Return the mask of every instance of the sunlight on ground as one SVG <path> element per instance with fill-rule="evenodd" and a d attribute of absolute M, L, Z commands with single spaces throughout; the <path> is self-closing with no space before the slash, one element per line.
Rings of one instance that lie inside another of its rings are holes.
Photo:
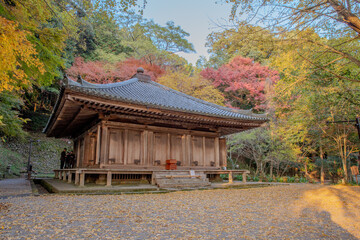
<path fill-rule="evenodd" d="M 301 199 L 301 203 L 297 204 L 297 206 L 301 206 L 296 209 L 300 215 L 304 213 L 304 209 L 310 209 L 316 212 L 320 215 L 319 218 L 325 218 L 330 217 L 332 221 L 339 225 L 341 227 L 345 229 L 356 237 L 360 239 L 360 187 L 340 186 L 328 186 L 313 190 L 306 191 Z"/>

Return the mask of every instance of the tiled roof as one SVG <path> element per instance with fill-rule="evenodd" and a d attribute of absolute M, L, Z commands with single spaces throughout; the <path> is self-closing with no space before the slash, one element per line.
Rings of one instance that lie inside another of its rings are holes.
<path fill-rule="evenodd" d="M 174 90 L 155 82 L 151 81 L 147 75 L 138 73 L 131 79 L 126 81 L 107 84 L 92 84 L 80 78 L 77 82 L 67 78 L 67 88 L 80 92 L 109 99 L 132 103 L 160 109 L 174 110 L 174 111 L 198 114 L 224 118 L 259 121 L 266 121 L 267 119 L 264 114 L 254 114 L 249 110 L 238 110 L 225 107 L 204 101 Z"/>

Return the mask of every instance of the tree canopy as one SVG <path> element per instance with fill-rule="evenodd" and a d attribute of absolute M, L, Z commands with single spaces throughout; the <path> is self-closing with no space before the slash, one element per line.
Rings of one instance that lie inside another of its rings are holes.
<path fill-rule="evenodd" d="M 233 58 L 230 62 L 219 67 L 219 69 L 210 68 L 204 69 L 201 73 L 202 76 L 212 81 L 213 85 L 221 90 L 226 95 L 227 104 L 233 107 L 244 109 L 249 109 L 253 108 L 259 111 L 266 109 L 266 88 L 275 83 L 279 79 L 277 72 L 267 67 L 253 61 L 253 59 L 238 56 Z"/>

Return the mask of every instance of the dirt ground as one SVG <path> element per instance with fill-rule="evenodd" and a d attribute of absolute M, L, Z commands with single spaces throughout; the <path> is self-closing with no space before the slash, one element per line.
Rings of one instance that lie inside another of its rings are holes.
<path fill-rule="evenodd" d="M 104 195 L 53 195 L 12 197 L 0 199 L 0 239 L 158 239 L 360 239 L 360 187 L 336 186 L 325 186 L 306 184 L 294 184 L 261 188 L 190 191 L 183 191 L 164 194 Z"/>

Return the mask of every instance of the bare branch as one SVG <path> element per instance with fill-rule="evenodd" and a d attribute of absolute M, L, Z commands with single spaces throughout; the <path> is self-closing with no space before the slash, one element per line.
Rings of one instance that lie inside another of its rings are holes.
<path fill-rule="evenodd" d="M 329 73 L 337 77 L 338 79 L 345 80 L 353 82 L 358 82 L 356 83 L 360 82 L 360 80 L 352 79 L 339 75 L 329 70 L 324 67 L 317 64 L 313 62 L 309 59 L 304 56 L 298 52 L 299 56 L 302 57 L 302 58 L 316 67 L 323 70 L 328 73 Z"/>

